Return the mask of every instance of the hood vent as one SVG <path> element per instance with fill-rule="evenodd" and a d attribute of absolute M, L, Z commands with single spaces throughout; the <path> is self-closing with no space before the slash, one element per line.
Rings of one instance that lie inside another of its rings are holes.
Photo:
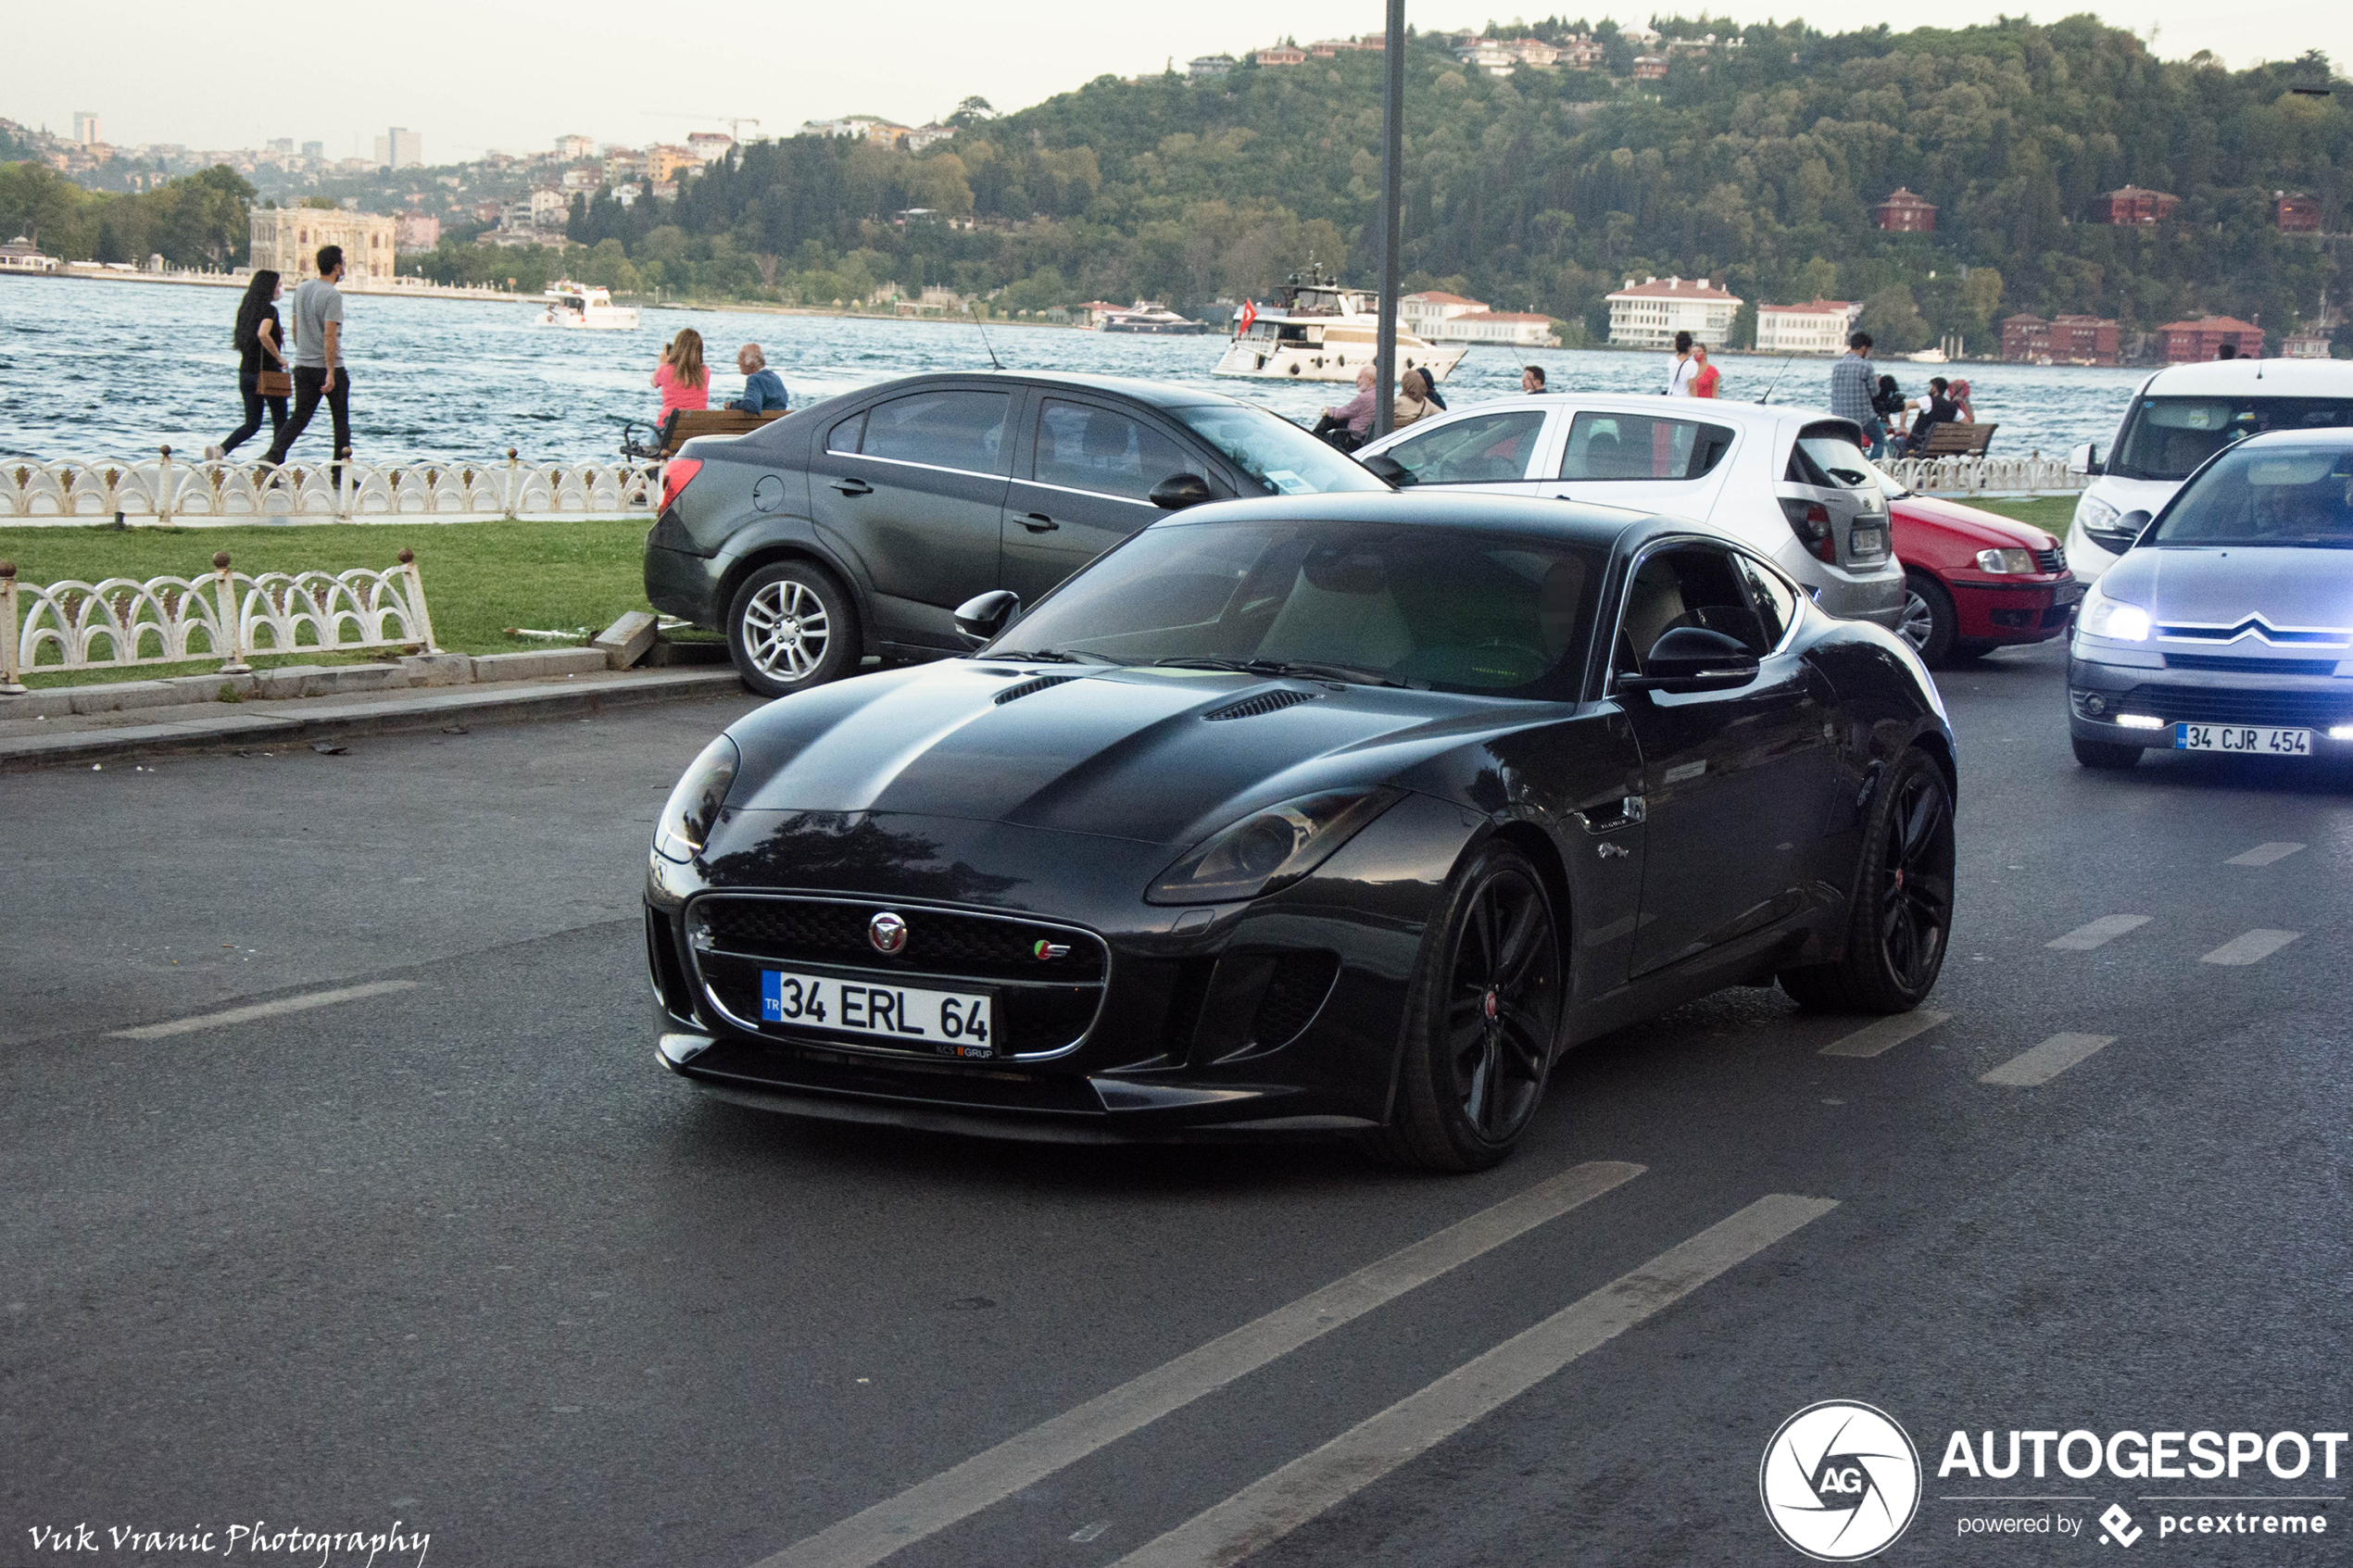
<path fill-rule="evenodd" d="M 1073 675 L 1045 675 L 1032 678 L 1000 691 L 993 698 L 995 705 L 1001 706 L 1036 693 L 1081 678 Z"/>
<path fill-rule="evenodd" d="M 1301 703 L 1315 700 L 1319 694 L 1284 688 L 1258 694 L 1213 710 L 1202 716 L 1207 721 L 1242 719 L 1275 712 Z"/>

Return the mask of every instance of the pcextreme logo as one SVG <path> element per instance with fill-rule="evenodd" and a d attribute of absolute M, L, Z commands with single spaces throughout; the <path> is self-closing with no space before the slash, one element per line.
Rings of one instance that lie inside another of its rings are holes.
<path fill-rule="evenodd" d="M 1816 1561 L 1843 1562 L 1871 1557 L 1896 1540 L 1911 1523 L 1920 1499 L 1923 1470 L 1916 1449 L 1902 1427 L 1876 1407 L 1832 1399 L 1806 1407 L 1786 1420 L 1768 1441 L 1760 1467 L 1759 1486 L 1766 1515 L 1782 1538 L 1797 1551 Z"/>

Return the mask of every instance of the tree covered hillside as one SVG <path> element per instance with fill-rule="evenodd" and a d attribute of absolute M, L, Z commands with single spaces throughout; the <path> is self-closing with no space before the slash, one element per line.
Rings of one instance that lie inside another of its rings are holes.
<path fill-rule="evenodd" d="M 2017 309 L 2117 316 L 2132 331 L 2207 310 L 2255 317 L 2277 332 L 2316 316 L 2323 287 L 2343 297 L 2325 241 L 2276 233 L 2270 201 L 2279 188 L 2317 196 L 2327 231 L 2345 231 L 2353 196 L 2353 135 L 2345 97 L 2295 93 L 2331 79 L 2322 57 L 2233 73 L 2208 57 L 2163 62 L 2134 36 L 2084 15 L 2059 22 L 1826 36 L 1798 26 L 1755 27 L 1708 62 L 1680 53 L 1663 83 L 1524 68 L 1504 81 L 1462 69 L 1437 39 L 1416 39 L 1407 67 L 1407 200 L 1403 245 L 1410 279 L 1603 330 L 1603 295 L 1630 275 L 1714 276 L 1750 300 L 1868 299 L 1883 342 L 1901 348 L 1955 329 L 1985 345 L 2001 316 Z M 1244 65 L 1217 81 L 1101 79 L 1030 109 L 969 124 L 950 142 L 912 156 L 864 143 L 802 138 L 751 145 L 665 204 L 585 203 L 573 223 L 615 282 L 717 288 L 817 302 L 855 298 L 881 282 L 944 283 L 1013 309 L 1152 295 L 1186 304 L 1265 292 L 1312 251 L 1369 282 L 1368 223 L 1378 205 L 1381 60 L 1374 53 L 1279 68 Z M 2095 195 L 2128 182 L 2175 193 L 2183 202 L 2172 221 L 2130 231 L 2088 222 Z M 1879 234 L 1868 209 L 1900 184 L 1941 207 L 1934 235 Z M 1705 19 L 1661 25 L 1668 36 L 1734 28 Z"/>

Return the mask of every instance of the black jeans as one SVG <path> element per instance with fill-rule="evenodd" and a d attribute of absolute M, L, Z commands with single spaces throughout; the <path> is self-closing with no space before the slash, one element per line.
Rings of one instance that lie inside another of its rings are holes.
<path fill-rule="evenodd" d="M 323 395 L 331 410 L 335 459 L 351 455 L 348 410 L 349 377 L 347 367 L 337 367 L 333 389 L 325 389 L 325 369 L 297 365 L 293 371 L 296 397 L 292 417 L 275 434 L 266 460 L 273 465 L 283 463 L 291 445 L 301 437 Z"/>
<path fill-rule="evenodd" d="M 245 412 L 244 422 L 220 444 L 224 458 L 258 432 L 266 403 L 271 425 L 273 443 L 284 425 L 287 416 L 287 399 L 283 396 L 264 396 L 257 392 L 258 377 L 254 372 L 241 372 L 239 377 Z"/>

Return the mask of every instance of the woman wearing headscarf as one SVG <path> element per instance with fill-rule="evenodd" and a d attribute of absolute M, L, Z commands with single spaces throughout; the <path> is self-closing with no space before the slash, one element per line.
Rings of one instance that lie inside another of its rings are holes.
<path fill-rule="evenodd" d="M 233 345 L 239 354 L 239 384 L 244 405 L 244 420 L 224 441 L 207 449 L 208 459 L 222 458 L 258 433 L 266 405 L 274 439 L 287 419 L 288 396 L 283 389 L 286 370 L 281 318 L 274 305 L 282 288 L 278 271 L 257 269 L 241 301 L 233 330 Z M 261 390 L 264 371 L 276 377 L 268 392 Z"/>
<path fill-rule="evenodd" d="M 1435 412 L 1434 408 L 1428 397 L 1428 383 L 1423 371 L 1417 367 L 1405 372 L 1401 381 L 1392 409 L 1392 429 L 1401 429 Z"/>

